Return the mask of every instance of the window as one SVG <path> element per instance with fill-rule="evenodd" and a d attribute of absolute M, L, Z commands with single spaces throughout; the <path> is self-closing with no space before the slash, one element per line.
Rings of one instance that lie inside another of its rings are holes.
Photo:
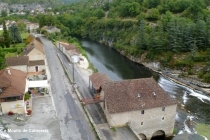
<path fill-rule="evenodd" d="M 143 111 L 142 109 L 141 114 L 144 114 L 144 110 Z"/>
<path fill-rule="evenodd" d="M 165 107 L 162 107 L 162 111 L 165 111 Z"/>
<path fill-rule="evenodd" d="M 143 122 L 141 122 L 141 125 L 143 125 Z"/>

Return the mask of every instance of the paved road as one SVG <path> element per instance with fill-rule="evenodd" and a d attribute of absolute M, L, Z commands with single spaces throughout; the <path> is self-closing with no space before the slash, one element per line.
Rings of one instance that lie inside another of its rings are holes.
<path fill-rule="evenodd" d="M 44 46 L 46 56 L 48 64 L 48 65 L 51 75 L 50 83 L 55 107 L 56 109 L 57 116 L 60 122 L 60 127 L 62 138 L 64 140 L 95 140 L 96 138 L 91 126 L 88 121 L 80 105 L 79 104 L 75 94 L 72 93 L 71 87 L 68 80 L 65 75 L 64 71 L 61 65 L 57 56 L 57 50 L 52 42 L 48 40 L 44 37 L 40 37 L 41 40 Z"/>
<path fill-rule="evenodd" d="M 96 124 L 100 124 L 107 123 L 107 122 L 101 108 L 99 104 L 89 104 L 91 105 L 86 105 L 89 112 L 95 123 Z M 85 83 L 85 82 L 81 76 L 78 72 L 76 66 L 75 67 L 74 75 L 75 81 L 75 82 L 78 86 L 78 88 L 80 92 L 83 96 L 83 97 L 88 98 L 92 97 L 92 96 L 89 90 L 87 83 Z M 69 61 L 65 55 L 55 47 L 54 46 L 56 53 L 58 53 L 65 66 L 68 70 L 69 73 L 72 74 L 73 74 L 73 66 Z"/>

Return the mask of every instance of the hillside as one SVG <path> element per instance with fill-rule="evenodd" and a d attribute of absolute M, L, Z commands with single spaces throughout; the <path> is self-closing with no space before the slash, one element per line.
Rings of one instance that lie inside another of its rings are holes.
<path fill-rule="evenodd" d="M 78 2 L 83 1 L 81 0 L 60 0 L 63 2 L 68 4 Z"/>
<path fill-rule="evenodd" d="M 111 1 L 105 0 L 90 0 L 76 3 L 69 5 L 64 5 L 56 8 L 55 10 L 64 13 L 53 18 L 58 22 L 56 24 L 61 27 L 67 36 L 68 32 L 71 36 L 79 36 L 97 41 L 108 45 L 118 50 L 121 54 L 126 56 L 132 60 L 139 63 L 152 62 L 160 62 L 162 67 L 167 67 L 173 69 L 181 70 L 183 72 L 180 76 L 190 75 L 197 76 L 206 82 L 210 82 L 210 63 L 209 65 L 210 57 L 210 11 L 209 9 L 210 1 L 206 0 L 115 0 Z M 70 30 L 64 30 L 66 27 Z"/>
<path fill-rule="evenodd" d="M 57 4 L 61 2 L 61 0 L 1 0 L 1 2 L 12 4 L 29 4 L 33 3 L 46 4 Z"/>

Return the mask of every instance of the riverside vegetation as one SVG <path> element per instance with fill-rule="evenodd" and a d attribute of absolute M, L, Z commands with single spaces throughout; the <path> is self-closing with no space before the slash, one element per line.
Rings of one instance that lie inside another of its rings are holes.
<path fill-rule="evenodd" d="M 124 55 L 129 57 L 132 56 L 141 63 L 151 61 L 160 62 L 162 67 L 166 67 L 179 70 L 183 70 L 181 76 L 190 75 L 196 75 L 205 82 L 210 82 L 210 33 L 210 1 L 206 0 L 114 0 L 110 2 L 103 0 L 104 1 L 93 0 L 89 0 L 69 5 L 63 5 L 52 10 L 64 13 L 55 17 L 54 17 L 59 24 L 69 28 L 63 33 L 73 36 L 80 36 L 84 38 L 89 38 L 96 41 L 104 43 L 116 49 Z"/>
<path fill-rule="evenodd" d="M 61 29 L 62 35 L 60 36 L 78 36 L 91 39 L 109 45 L 124 55 L 139 63 L 150 62 L 160 62 L 161 66 L 174 69 L 181 70 L 182 72 L 181 76 L 191 75 L 196 76 L 206 82 L 210 83 L 210 20 L 210 0 L 114 0 L 110 1 L 106 0 L 87 0 L 71 4 L 59 5 L 50 10 L 48 8 L 48 14 L 31 16 L 32 15 L 26 15 L 21 17 L 33 22 L 39 22 L 40 28 L 46 25 L 54 25 Z M 60 14 L 51 16 L 51 12 Z M 43 31 L 41 32 L 47 34 L 47 33 Z"/>

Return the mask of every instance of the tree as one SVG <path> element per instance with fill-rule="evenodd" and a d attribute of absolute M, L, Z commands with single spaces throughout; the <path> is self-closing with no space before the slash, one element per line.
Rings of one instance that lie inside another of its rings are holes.
<path fill-rule="evenodd" d="M 9 29 L 11 38 L 11 40 L 13 43 L 17 43 L 22 42 L 22 41 L 19 30 L 16 25 L 16 24 L 13 23 Z"/>
<path fill-rule="evenodd" d="M 137 44 L 139 48 L 139 49 L 144 50 L 146 50 L 146 38 L 145 23 L 143 19 L 142 21 L 141 19 L 138 33 L 138 37 Z"/>
<path fill-rule="evenodd" d="M 2 48 L 0 48 L 0 70 L 6 67 L 5 62 L 5 54 Z"/>
<path fill-rule="evenodd" d="M 10 42 L 11 44 L 9 33 L 6 27 L 5 21 L 3 21 L 3 36 L 4 44 L 8 49 L 10 46 Z"/>
<path fill-rule="evenodd" d="M 7 12 L 4 10 L 1 11 L 1 16 L 4 17 L 8 16 L 7 15 Z"/>
<path fill-rule="evenodd" d="M 150 9 L 147 16 L 145 17 L 149 20 L 157 20 L 159 18 L 160 14 L 158 9 L 154 8 Z"/>

